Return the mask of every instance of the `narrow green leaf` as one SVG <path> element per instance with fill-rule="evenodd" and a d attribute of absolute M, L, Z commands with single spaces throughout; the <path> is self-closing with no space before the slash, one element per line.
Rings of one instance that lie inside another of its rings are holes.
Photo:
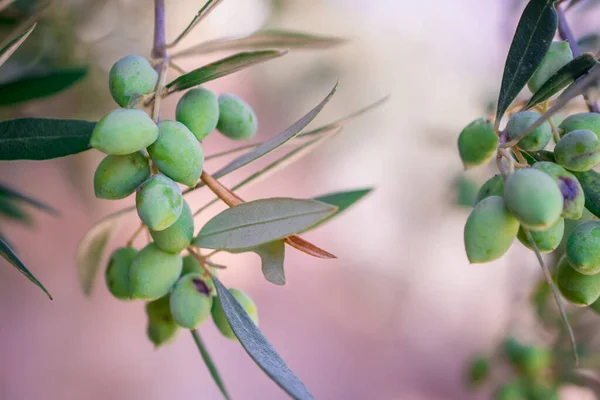
<path fill-rule="evenodd" d="M 31 223 L 31 218 L 13 199 L 3 195 L 0 195 L 0 214 L 18 221 L 24 222 L 28 224 Z"/>
<path fill-rule="evenodd" d="M 32 100 L 48 97 L 58 93 L 70 87 L 84 77 L 87 73 L 87 68 L 70 68 L 50 71 L 42 74 L 22 77 L 12 81 L 0 84 L 0 106 L 4 106 L 13 105 Z"/>
<path fill-rule="evenodd" d="M 0 66 L 2 66 L 8 59 L 21 45 L 28 37 L 38 24 L 34 22 L 34 24 L 23 32 L 18 35 L 13 39 L 6 44 L 5 46 L 0 49 Z"/>
<path fill-rule="evenodd" d="M 236 38 L 227 38 L 214 40 L 205 42 L 182 51 L 173 55 L 174 58 L 212 53 L 214 52 L 227 51 L 271 49 L 322 49 L 331 48 L 346 43 L 346 40 L 341 38 L 315 35 L 299 32 L 280 30 L 263 30 L 246 37 Z"/>
<path fill-rule="evenodd" d="M 52 301 L 52 297 L 50 294 L 37 278 L 33 275 L 6 242 L 0 236 L 0 255 L 20 271 L 24 275 L 42 290 Z"/>
<path fill-rule="evenodd" d="M 260 63 L 285 55 L 287 51 L 266 50 L 262 51 L 240 53 L 220 60 L 194 70 L 186 74 L 180 76 L 166 85 L 170 93 L 187 89 L 201 84 L 239 71 L 254 65 Z"/>
<path fill-rule="evenodd" d="M 75 154 L 89 149 L 89 142 L 95 123 L 86 121 L 37 118 L 23 118 L 0 122 L 0 160 L 17 160 L 21 159 L 36 160 L 45 160 Z"/>
<path fill-rule="evenodd" d="M 230 397 L 225 387 L 220 375 L 212 358 L 208 352 L 202 340 L 198 330 L 191 330 L 192 336 L 209 371 L 213 379 L 219 388 L 223 396 L 226 400 L 230 400 Z"/>
<path fill-rule="evenodd" d="M 101 220 L 92 227 L 85 235 L 82 239 L 78 247 L 76 255 L 76 261 L 79 283 L 85 295 L 90 296 L 106 247 L 111 236 L 119 224 L 119 217 L 130 210 L 126 209 L 110 215 Z"/>
<path fill-rule="evenodd" d="M 552 76 L 532 97 L 524 109 L 529 109 L 545 101 L 560 91 L 585 74 L 597 63 L 593 56 L 589 54 L 582 54 L 572 60 Z"/>
<path fill-rule="evenodd" d="M 600 218 L 600 174 L 594 170 L 590 170 L 585 172 L 575 172 L 571 171 L 579 181 L 583 189 L 585 197 L 585 206 L 591 213 Z"/>
<path fill-rule="evenodd" d="M 554 0 L 530 0 L 525 9 L 520 19 L 506 60 L 498 102 L 498 107 L 496 115 L 496 126 L 498 126 L 505 112 L 532 76 L 548 50 L 556 31 L 558 24 L 557 14 L 554 8 Z"/>
<path fill-rule="evenodd" d="M 310 227 L 311 230 L 319 226 L 340 214 L 356 203 L 371 192 L 374 188 L 365 188 L 354 190 L 337 192 L 329 194 L 314 197 L 311 199 L 338 207 L 337 211 L 326 218 L 320 221 L 316 224 Z"/>
<path fill-rule="evenodd" d="M 276 383 L 292 397 L 297 400 L 310 400 L 314 398 L 307 388 L 293 372 L 260 331 L 234 297 L 220 281 L 219 279 L 213 276 L 213 278 L 224 313 L 234 333 L 245 350 L 260 368 Z"/>
<path fill-rule="evenodd" d="M 179 42 L 196 26 L 208 15 L 214 10 L 214 8 L 222 2 L 222 0 L 208 0 L 205 4 L 197 13 L 192 20 L 184 30 L 172 43 L 167 46 L 168 48 L 175 46 Z"/>
<path fill-rule="evenodd" d="M 284 198 L 272 198 L 247 202 L 227 209 L 216 215 L 204 225 L 192 243 L 199 248 L 220 249 L 245 249 L 253 247 L 295 234 L 325 218 L 336 211 L 337 207 L 311 200 Z"/>
<path fill-rule="evenodd" d="M 45 211 L 53 215 L 58 216 L 59 212 L 54 208 L 28 196 L 21 193 L 6 185 L 0 184 L 0 197 L 3 196 L 14 199 L 20 200 L 41 210 Z"/>

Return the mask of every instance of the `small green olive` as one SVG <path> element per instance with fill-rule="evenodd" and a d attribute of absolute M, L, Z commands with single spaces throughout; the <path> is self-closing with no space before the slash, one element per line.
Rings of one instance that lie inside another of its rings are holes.
<path fill-rule="evenodd" d="M 128 108 L 133 106 L 133 103 L 140 99 L 144 95 L 152 93 L 154 90 L 158 80 L 158 74 L 151 65 L 145 58 L 135 55 L 129 55 L 118 60 L 112 67 L 109 73 L 109 86 L 110 92 L 114 100 L 122 107 Z"/>
<path fill-rule="evenodd" d="M 546 121 L 525 136 L 520 139 L 518 143 L 520 148 L 526 151 L 536 151 L 543 150 L 548 144 L 552 138 L 552 130 L 550 124 Z M 506 131 L 510 140 L 521 136 L 524 132 L 540 118 L 540 114 L 532 111 L 525 111 L 514 114 L 509 121 L 506 127 Z"/>
<path fill-rule="evenodd" d="M 549 49 L 529 81 L 528 86 L 532 93 L 537 92 L 549 78 L 557 72 L 564 66 L 574 58 L 569 43 L 566 41 L 552 42 Z"/>
<path fill-rule="evenodd" d="M 178 253 L 185 249 L 192 242 L 194 231 L 194 221 L 191 209 L 185 199 L 183 202 L 183 208 L 179 217 L 174 224 L 163 230 L 159 231 L 149 231 L 154 241 L 159 248 L 165 251 L 173 253 Z"/>
<path fill-rule="evenodd" d="M 146 113 L 137 109 L 116 109 L 104 116 L 95 126 L 90 139 L 90 145 L 106 154 L 115 155 L 125 155 L 137 152 L 151 145 L 158 138 L 158 127 Z"/>
<path fill-rule="evenodd" d="M 217 96 L 210 90 L 203 88 L 195 88 L 190 90 L 185 94 L 181 98 L 177 104 L 176 111 L 176 120 L 184 124 L 194 135 L 200 141 L 204 140 L 211 132 L 215 130 L 219 119 L 219 102 Z"/>
<path fill-rule="evenodd" d="M 600 114 L 591 112 L 587 113 L 583 113 L 573 114 L 569 116 L 562 121 L 558 127 L 558 131 L 561 136 L 575 130 L 588 130 L 594 132 L 600 139 Z"/>
<path fill-rule="evenodd" d="M 476 197 L 474 205 L 478 203 L 482 200 L 488 197 L 493 196 L 503 196 L 504 192 L 504 181 L 501 175 L 495 175 L 484 183 L 479 190 Z"/>
<path fill-rule="evenodd" d="M 564 135 L 555 146 L 554 153 L 557 163 L 568 170 L 580 172 L 588 171 L 600 163 L 600 141 L 594 132 L 587 130 L 574 130 Z"/>
<path fill-rule="evenodd" d="M 257 117 L 252 108 L 242 99 L 232 94 L 223 94 L 218 97 L 219 107 L 219 117 L 217 126 L 217 130 L 230 139 L 239 140 L 246 140 L 250 139 L 257 133 L 258 123 Z"/>
<path fill-rule="evenodd" d="M 600 273 L 600 245 L 600 221 L 596 220 L 590 220 L 580 224 L 572 231 L 567 240 L 566 249 L 565 253 L 568 261 L 572 268 L 581 274 L 590 275 L 594 275 Z"/>
<path fill-rule="evenodd" d="M 105 278 L 107 286 L 112 295 L 121 300 L 129 300 L 131 296 L 129 288 L 129 274 L 130 268 L 134 259 L 138 254 L 138 250 L 130 247 L 124 247 L 118 249 L 113 252 L 109 260 L 105 274 Z"/>
<path fill-rule="evenodd" d="M 493 157 L 496 152 L 499 138 L 494 132 L 493 125 L 483 119 L 477 119 L 462 130 L 458 138 L 458 150 L 465 169 L 469 169 L 487 163 Z"/>
<path fill-rule="evenodd" d="M 158 174 L 152 176 L 147 180 L 137 189 L 136 200 L 136 205 L 139 217 L 151 230 L 158 231 L 166 229 L 175 223 L 181 214 L 183 207 L 183 199 L 181 190 L 172 180 L 162 174 Z"/>
<path fill-rule="evenodd" d="M 222 334 L 226 337 L 232 339 L 237 339 L 225 315 L 219 297 L 214 297 L 211 313 L 214 323 Z M 229 291 L 246 312 L 252 321 L 258 326 L 258 315 L 256 306 L 252 299 L 245 293 L 237 289 L 229 289 Z"/>
<path fill-rule="evenodd" d="M 97 167 L 94 177 L 94 188 L 96 197 L 111 200 L 122 199 L 134 193 L 138 186 L 148 179 L 151 173 L 149 164 L 147 158 L 139 152 L 126 155 L 109 155 L 105 157 Z"/>
<path fill-rule="evenodd" d="M 178 330 L 178 327 L 173 318 L 170 311 L 170 295 L 166 295 L 158 299 L 147 303 L 146 306 L 146 311 L 148 318 L 147 335 L 156 348 L 173 340 Z"/>
<path fill-rule="evenodd" d="M 203 273 L 189 273 L 180 278 L 175 285 L 171 294 L 170 304 L 171 312 L 176 323 L 180 326 L 189 329 L 196 329 L 211 313 L 211 309 L 213 301 L 213 297 L 216 293 L 215 287 L 210 278 L 205 277 Z"/>
<path fill-rule="evenodd" d="M 557 248 L 561 241 L 564 233 L 564 219 L 560 218 L 554 225 L 547 229 L 540 231 L 531 231 L 530 233 L 535 244 L 540 253 L 548 253 L 553 251 Z M 522 227 L 520 228 L 517 237 L 521 243 L 531 250 L 533 249 Z"/>
<path fill-rule="evenodd" d="M 600 296 L 600 274 L 592 275 L 585 275 L 580 273 L 573 269 L 564 255 L 559 261 L 557 266 L 556 279 L 556 285 L 564 298 L 576 306 L 588 306 L 595 302 Z"/>
<path fill-rule="evenodd" d="M 166 252 L 160 249 L 155 243 L 150 243 L 139 252 L 133 261 L 129 273 L 129 280 L 132 299 L 152 300 L 157 299 L 167 294 L 171 289 L 179 277 L 182 269 L 182 259 L 180 255 Z"/>
<path fill-rule="evenodd" d="M 585 200 L 583 189 L 577 178 L 571 173 L 567 171 L 562 167 L 552 162 L 538 162 L 534 164 L 533 168 L 545 172 L 551 176 L 558 186 L 563 196 L 563 210 L 561 216 L 568 219 L 577 219 L 581 218 L 584 210 Z"/>

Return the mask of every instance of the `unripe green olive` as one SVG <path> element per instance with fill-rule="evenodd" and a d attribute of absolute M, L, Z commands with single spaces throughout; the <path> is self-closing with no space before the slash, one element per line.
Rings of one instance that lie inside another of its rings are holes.
<path fill-rule="evenodd" d="M 558 127 L 558 131 L 561 136 L 575 130 L 588 130 L 594 132 L 600 139 L 600 114 L 592 112 L 584 113 L 573 114 L 569 116 L 562 121 Z"/>
<path fill-rule="evenodd" d="M 550 175 L 557 184 L 563 196 L 563 210 L 561 216 L 568 219 L 577 219 L 581 218 L 585 207 L 585 198 L 583 190 L 577 178 L 571 173 L 567 171 L 562 167 L 552 162 L 536 162 L 532 168 L 545 172 Z"/>
<path fill-rule="evenodd" d="M 574 58 L 568 42 L 564 41 L 551 43 L 549 49 L 529 81 L 528 84 L 529 89 L 534 93 L 538 91 L 549 78 L 557 72 L 564 66 Z"/>
<path fill-rule="evenodd" d="M 600 221 L 596 220 L 592 220 L 581 223 L 573 230 L 567 239 L 566 250 L 565 254 L 570 265 L 579 273 L 587 275 L 594 275 L 600 273 Z"/>
<path fill-rule="evenodd" d="M 149 231 L 156 245 L 162 250 L 173 253 L 178 253 L 185 249 L 192 242 L 194 231 L 194 221 L 191 209 L 185 199 L 183 202 L 183 208 L 179 217 L 174 224 L 163 230 L 159 231 Z"/>
<path fill-rule="evenodd" d="M 196 329 L 210 314 L 213 301 L 213 297 L 216 291 L 210 278 L 205 277 L 202 273 L 191 273 L 185 275 L 179 279 L 175 285 L 171 294 L 170 304 L 171 312 L 176 323 L 180 326 L 189 329 Z"/>
<path fill-rule="evenodd" d="M 492 124 L 481 118 L 472 122 L 462 130 L 458 138 L 458 150 L 465 169 L 469 169 L 487 163 L 493 157 L 496 152 L 499 138 L 495 133 Z"/>
<path fill-rule="evenodd" d="M 471 263 L 482 263 L 492 261 L 498 259 L 508 251 L 517 234 L 519 227 L 519 222 L 508 210 L 503 199 L 498 196 L 491 196 L 484 199 L 477 204 L 471 213 L 465 225 L 464 232 L 464 240 L 467 257 Z"/>
<path fill-rule="evenodd" d="M 147 147 L 153 143 L 158 137 L 158 127 L 146 113 L 137 109 L 116 109 L 104 116 L 96 125 L 92 133 L 90 141 L 91 146 L 107 154 L 116 155 L 124 155 L 134 153 Z"/>
<path fill-rule="evenodd" d="M 215 297 L 213 301 L 211 312 L 214 323 L 222 334 L 226 337 L 232 339 L 237 339 L 225 315 L 219 298 Z M 245 293 L 237 289 L 229 289 L 229 291 L 246 312 L 252 321 L 258 326 L 258 315 L 256 306 L 252 299 Z"/>
<path fill-rule="evenodd" d="M 548 144 L 552 138 L 552 130 L 548 121 L 545 121 L 531 132 L 520 139 L 518 143 L 520 148 L 526 151 L 536 151 L 543 150 Z M 509 139 L 515 139 L 520 136 L 532 125 L 540 118 L 540 114 L 532 111 L 524 111 L 513 115 L 507 124 L 506 129 Z"/>
<path fill-rule="evenodd" d="M 217 130 L 231 139 L 238 140 L 246 140 L 251 138 L 256 134 L 258 126 L 257 118 L 252 108 L 242 99 L 232 94 L 223 94 L 218 97 L 219 109 L 219 117 L 217 126 Z"/>
<path fill-rule="evenodd" d="M 147 158 L 139 152 L 126 155 L 109 155 L 105 157 L 97 167 L 94 177 L 94 188 L 96 197 L 111 200 L 122 199 L 134 193 L 138 186 L 142 184 L 151 174 L 150 167 Z"/>
<path fill-rule="evenodd" d="M 512 337 L 505 340 L 503 347 L 508 359 L 514 367 L 529 377 L 536 377 L 543 373 L 546 369 L 550 367 L 552 362 L 552 354 L 546 349 L 521 344 Z"/>
<path fill-rule="evenodd" d="M 147 334 L 152 343 L 157 347 L 170 341 L 174 338 L 178 330 L 178 327 L 173 318 L 170 311 L 170 295 L 166 295 L 158 299 L 147 303 L 146 306 L 146 311 L 148 318 Z"/>
<path fill-rule="evenodd" d="M 564 219 L 560 218 L 554 225 L 547 229 L 540 231 L 531 231 L 530 233 L 535 244 L 540 253 L 548 253 L 554 251 L 558 246 L 563 238 L 564 230 Z M 521 243 L 531 250 L 533 249 L 522 227 L 520 228 L 517 237 Z"/>
<path fill-rule="evenodd" d="M 508 209 L 512 212 L 525 228 L 532 230 L 544 230 L 550 228 L 560 217 L 563 207 L 563 197 L 558 187 L 554 181 L 547 173 L 531 168 L 518 170 L 509 176 L 506 181 L 504 187 L 504 199 Z"/>
<path fill-rule="evenodd" d="M 586 306 L 591 304 L 597 300 L 600 296 L 600 274 L 592 275 L 585 275 L 580 273 L 573 269 L 564 254 L 557 264 L 556 281 L 556 285 L 564 298 L 576 306 Z"/>
<path fill-rule="evenodd" d="M 179 277 L 182 269 L 182 259 L 180 255 L 166 252 L 160 249 L 155 243 L 150 243 L 140 251 L 133 261 L 130 269 L 129 276 L 131 295 L 133 299 L 153 300 L 161 297 L 167 294 Z"/>
<path fill-rule="evenodd" d="M 569 170 L 581 172 L 590 170 L 600 162 L 600 141 L 594 132 L 587 130 L 574 130 L 564 135 L 557 143 L 554 150 L 555 159 L 558 164 Z"/>
<path fill-rule="evenodd" d="M 470 361 L 468 366 L 468 370 L 467 379 L 469 384 L 474 386 L 479 385 L 486 381 L 489 376 L 490 370 L 489 359 L 479 356 Z"/>
<path fill-rule="evenodd" d="M 151 65 L 145 58 L 135 55 L 129 55 L 118 60 L 112 67 L 109 73 L 109 87 L 111 95 L 117 104 L 122 107 L 132 107 L 137 100 L 142 96 L 153 92 L 157 83 L 158 78 L 158 74 Z"/>
<path fill-rule="evenodd" d="M 184 124 L 194 135 L 198 141 L 204 140 L 216 127 L 219 120 L 219 102 L 217 96 L 210 90 L 203 88 L 195 88 L 190 90 L 185 94 L 181 98 L 177 104 L 176 111 L 176 120 Z"/>
<path fill-rule="evenodd" d="M 138 255 L 138 250 L 130 247 L 125 247 L 117 249 L 113 252 L 109 260 L 105 274 L 105 278 L 107 286 L 112 295 L 119 299 L 124 300 L 130 299 L 129 278 L 129 273 L 133 260 Z"/>
<path fill-rule="evenodd" d="M 503 196 L 504 192 L 504 181 L 501 175 L 495 175 L 495 176 L 486 181 L 481 187 L 478 192 L 475 200 L 475 204 L 488 197 L 493 196 Z"/>
<path fill-rule="evenodd" d="M 152 145 L 148 147 L 148 151 L 154 163 L 161 173 L 178 182 L 191 187 L 196 184 L 202 172 L 204 160 L 204 155 L 200 144 L 186 126 L 177 121 L 163 120 L 158 124 L 159 130 L 158 138 Z"/>
<path fill-rule="evenodd" d="M 513 380 L 498 387 L 494 394 L 493 399 L 496 400 L 526 400 L 527 393 L 524 386 L 521 382 L 517 380 Z"/>
<path fill-rule="evenodd" d="M 187 255 L 183 257 L 183 264 L 181 276 L 183 276 L 190 273 L 203 273 L 204 271 L 197 259 L 193 256 L 191 255 Z"/>
<path fill-rule="evenodd" d="M 147 180 L 137 189 L 136 200 L 136 205 L 139 217 L 152 231 L 160 231 L 166 229 L 175 223 L 181 214 L 183 207 L 183 199 L 181 191 L 177 184 L 167 177 L 158 173 Z"/>

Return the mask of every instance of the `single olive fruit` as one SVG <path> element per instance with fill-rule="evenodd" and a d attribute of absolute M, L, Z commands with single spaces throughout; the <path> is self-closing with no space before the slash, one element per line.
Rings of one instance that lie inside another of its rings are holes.
<path fill-rule="evenodd" d="M 561 136 L 575 130 L 588 130 L 594 132 L 600 139 L 600 114 L 592 112 L 584 113 L 573 114 L 569 116 L 562 121 L 558 127 L 558 131 Z"/>
<path fill-rule="evenodd" d="M 231 139 L 238 140 L 245 140 L 250 139 L 256 134 L 258 126 L 258 120 L 252 108 L 242 99 L 232 94 L 223 94 L 218 97 L 219 109 L 219 115 L 217 129 L 221 133 Z"/>
<path fill-rule="evenodd" d="M 547 120 L 519 140 L 518 144 L 520 148 L 526 151 L 536 151 L 543 150 L 548 144 L 552 138 L 552 131 L 551 126 Z M 540 118 L 540 114 L 532 111 L 524 111 L 513 115 L 507 124 L 506 131 L 510 140 L 518 138 L 532 125 Z"/>
<path fill-rule="evenodd" d="M 176 120 L 184 124 L 194 135 L 198 141 L 204 140 L 216 127 L 219 120 L 219 102 L 217 96 L 211 91 L 202 87 L 192 89 L 182 96 L 178 102 L 176 108 Z"/>
<path fill-rule="evenodd" d="M 530 231 L 533 240 L 540 253 L 548 253 L 554 251 L 558 246 L 563 238 L 564 230 L 564 219 L 560 218 L 555 224 L 546 230 L 538 231 Z M 533 249 L 522 227 L 520 228 L 517 237 L 521 243 L 533 251 Z"/>
<path fill-rule="evenodd" d="M 585 207 L 585 198 L 582 187 L 575 175 L 569 172 L 559 165 L 551 162 L 538 162 L 533 165 L 533 168 L 545 172 L 552 177 L 557 184 L 563 196 L 563 210 L 561 216 L 568 219 L 577 219 L 581 218 Z"/>
<path fill-rule="evenodd" d="M 183 264 L 181 276 L 183 276 L 190 273 L 203 273 L 204 271 L 197 259 L 193 256 L 191 255 L 187 255 L 183 257 Z"/>
<path fill-rule="evenodd" d="M 183 207 L 183 197 L 180 188 L 169 178 L 160 174 L 152 176 L 147 180 L 137 189 L 136 198 L 136 205 L 138 214 L 141 220 L 153 231 L 160 231 L 166 229 L 175 223 L 181 214 Z"/>
<path fill-rule="evenodd" d="M 493 196 L 503 196 L 504 192 L 504 180 L 501 175 L 495 175 L 484 183 L 481 187 L 478 192 L 475 200 L 475 204 L 488 197 Z"/>
<path fill-rule="evenodd" d="M 573 54 L 567 41 L 552 42 L 546 54 L 528 82 L 528 86 L 532 93 L 536 92 L 547 82 L 549 78 L 557 72 L 564 66 L 573 59 Z"/>
<path fill-rule="evenodd" d="M 479 385 L 486 381 L 489 376 L 490 370 L 489 360 L 485 357 L 477 356 L 470 361 L 468 365 L 467 374 L 467 380 L 469 384 L 474 386 Z"/>
<path fill-rule="evenodd" d="M 464 230 L 464 240 L 467 257 L 471 263 L 483 263 L 495 260 L 499 258 L 507 252 L 515 238 L 519 228 L 519 222 L 508 210 L 503 199 L 498 196 L 491 196 L 484 199 L 477 204 L 468 218 Z"/>
<path fill-rule="evenodd" d="M 225 315 L 219 298 L 215 297 L 213 301 L 211 312 L 214 323 L 222 334 L 226 337 L 232 339 L 237 339 Z M 252 321 L 258 326 L 258 315 L 256 306 L 252 299 L 245 293 L 237 289 L 229 289 L 229 291 L 246 312 Z"/>
<path fill-rule="evenodd" d="M 504 187 L 504 198 L 507 208 L 512 212 L 525 228 L 532 230 L 544 230 L 549 228 L 555 224 L 560 217 L 563 209 L 563 197 L 558 187 L 554 181 L 547 173 L 531 168 L 518 170 L 509 176 L 506 181 Z"/>
<path fill-rule="evenodd" d="M 134 259 L 138 254 L 138 250 L 130 247 L 124 247 L 118 249 L 113 252 L 109 260 L 105 274 L 105 278 L 107 286 L 112 295 L 121 300 L 126 300 L 131 299 L 129 287 L 129 274 L 130 268 Z"/>
<path fill-rule="evenodd" d="M 496 152 L 499 138 L 494 131 L 493 125 L 485 120 L 481 118 L 472 122 L 462 130 L 458 138 L 458 146 L 459 154 L 465 169 L 469 169 L 487 163 L 493 157 Z"/>
<path fill-rule="evenodd" d="M 150 177 L 151 171 L 147 158 L 141 152 L 136 152 L 128 155 L 109 155 L 104 158 L 98 166 L 95 172 L 94 179 L 94 184 L 95 196 L 99 198 L 113 200 L 122 199 L 134 193 L 138 186 Z"/>
<path fill-rule="evenodd" d="M 529 377 L 536 377 L 542 374 L 552 363 L 552 355 L 549 350 L 519 343 L 518 341 L 511 337 L 504 341 L 503 347 L 509 361 L 515 368 Z"/>
<path fill-rule="evenodd" d="M 600 296 L 600 274 L 592 275 L 585 275 L 580 273 L 573 269 L 564 255 L 558 260 L 556 276 L 556 283 L 560 292 L 565 299 L 577 306 L 586 306 L 591 304 L 597 300 Z"/>
<path fill-rule="evenodd" d="M 464 175 L 460 175 L 455 178 L 454 182 L 455 198 L 455 204 L 459 206 L 468 207 L 472 207 L 475 202 L 475 199 L 478 191 L 478 187 L 476 182 L 472 179 Z"/>
<path fill-rule="evenodd" d="M 178 182 L 191 187 L 197 183 L 202 172 L 204 160 L 204 155 L 200 144 L 186 126 L 176 121 L 164 120 L 158 123 L 159 131 L 158 139 L 152 145 L 148 147 L 148 151 L 154 163 L 161 173 Z"/>
<path fill-rule="evenodd" d="M 180 326 L 189 329 L 196 329 L 210 314 L 213 301 L 213 297 L 216 292 L 213 282 L 207 283 L 211 279 L 206 277 L 201 273 L 191 273 L 185 275 L 179 279 L 175 285 L 171 294 L 170 304 L 171 312 L 176 323 Z"/>
<path fill-rule="evenodd" d="M 124 155 L 134 153 L 147 147 L 153 143 L 158 137 L 158 127 L 146 113 L 137 109 L 116 109 L 104 116 L 95 126 L 91 136 L 90 143 L 91 146 L 107 154 L 114 155 Z"/>
<path fill-rule="evenodd" d="M 179 217 L 174 224 L 163 230 L 159 231 L 149 231 L 154 241 L 159 248 L 170 253 L 178 253 L 185 249 L 192 242 L 194 231 L 194 221 L 192 212 L 187 202 L 183 199 L 183 208 Z"/>
<path fill-rule="evenodd" d="M 117 61 L 112 67 L 109 73 L 109 87 L 112 97 L 119 106 L 127 108 L 131 107 L 139 100 L 141 96 L 152 93 L 155 89 L 158 79 L 158 74 L 151 65 L 145 58 L 135 55 L 129 55 Z"/>
<path fill-rule="evenodd" d="M 594 275 L 600 273 L 600 221 L 596 220 L 590 220 L 580 224 L 572 231 L 567 240 L 566 249 L 565 254 L 570 265 L 579 273 L 587 275 Z"/>
<path fill-rule="evenodd" d="M 600 162 L 600 141 L 594 132 L 587 130 L 575 130 L 564 135 L 557 143 L 554 150 L 555 159 L 558 164 L 569 170 L 581 172 L 590 170 Z"/>
<path fill-rule="evenodd" d="M 182 257 L 178 254 L 174 254 L 163 251 L 154 243 L 150 243 L 140 251 L 134 259 L 131 266 L 129 274 L 129 279 L 131 294 L 133 299 L 153 300 L 161 297 L 167 294 L 179 277 L 182 269 Z"/>
<path fill-rule="evenodd" d="M 156 300 L 146 303 L 146 311 L 148 318 L 147 334 L 152 343 L 157 347 L 171 341 L 175 336 L 178 330 L 178 327 L 173 318 L 170 311 L 170 296 L 166 295 Z"/>

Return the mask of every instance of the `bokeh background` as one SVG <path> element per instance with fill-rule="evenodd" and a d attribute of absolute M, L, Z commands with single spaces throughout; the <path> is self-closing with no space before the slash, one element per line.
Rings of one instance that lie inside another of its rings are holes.
<path fill-rule="evenodd" d="M 322 261 L 288 249 L 286 261 L 288 284 L 279 288 L 263 280 L 257 256 L 245 255 L 215 257 L 229 267 L 221 276 L 226 285 L 246 290 L 258 303 L 261 330 L 318 399 L 440 400 L 489 398 L 489 391 L 471 392 L 464 387 L 464 364 L 475 352 L 488 351 L 510 330 L 534 339 L 527 305 L 530 286 L 540 275 L 533 255 L 517 244 L 503 260 L 484 265 L 469 265 L 463 249 L 462 230 L 469 209 L 456 206 L 454 181 L 462 169 L 456 150 L 456 137 L 466 123 L 491 111 L 486 107 L 497 93 L 506 53 L 524 2 L 488 0 L 433 1 L 363 0 L 227 0 L 182 42 L 181 48 L 212 38 L 248 34 L 263 27 L 291 29 L 350 38 L 349 44 L 327 51 L 294 51 L 286 56 L 207 84 L 215 93 L 235 92 L 255 107 L 261 125 L 257 141 L 277 134 L 319 102 L 339 78 L 340 90 L 313 126 L 342 116 L 390 94 L 385 106 L 346 126 L 343 132 L 291 167 L 240 192 L 247 199 L 275 196 L 308 197 L 344 189 L 373 186 L 377 189 L 351 211 L 305 237 L 339 256 L 338 260 Z M 111 297 L 100 278 L 90 298 L 83 297 L 76 276 L 75 255 L 78 242 L 97 219 L 132 203 L 132 198 L 114 203 L 93 198 L 92 174 L 102 155 L 95 150 L 48 162 L 0 163 L 0 180 L 57 207 L 63 215 L 58 218 L 32 211 L 35 221 L 30 227 L 3 219 L 2 228 L 25 262 L 55 296 L 52 302 L 4 261 L 0 261 L 0 400 L 216 398 L 220 396 L 188 333 L 182 331 L 176 343 L 155 350 L 146 337 L 143 303 L 122 303 Z M 16 108 L 0 109 L 0 117 L 39 116 L 97 119 L 114 107 L 105 81 L 113 61 L 128 54 L 150 55 L 153 11 L 149 0 L 55 0 L 43 16 L 44 24 L 0 71 L 2 81 L 42 65 L 90 65 L 90 76 L 65 93 Z M 256 367 L 237 343 L 223 338 L 209 321 L 199 329 L 235 399 L 283 399 L 287 396 Z M 167 1 L 167 34 L 173 39 L 197 11 L 202 1 Z M 589 32 L 598 13 L 576 10 L 572 15 L 578 35 Z M 229 148 L 236 144 L 214 133 L 203 145 L 206 155 Z M 123 243 L 139 223 L 131 214 L 111 244 L 111 249 Z M 181 66 L 190 70 L 220 55 L 182 59 Z M 260 161 L 223 180 L 233 184 L 262 165 Z M 189 196 L 192 206 L 199 206 L 212 197 L 206 189 Z M 594 398 L 590 393 L 564 387 L 563 398 Z M 173 118 L 176 96 L 165 101 L 163 116 Z M 483 169 L 469 177 L 482 183 L 492 170 Z M 224 207 L 218 204 L 198 219 L 198 224 Z M 208 172 L 216 170 L 223 160 L 205 165 Z"/>

